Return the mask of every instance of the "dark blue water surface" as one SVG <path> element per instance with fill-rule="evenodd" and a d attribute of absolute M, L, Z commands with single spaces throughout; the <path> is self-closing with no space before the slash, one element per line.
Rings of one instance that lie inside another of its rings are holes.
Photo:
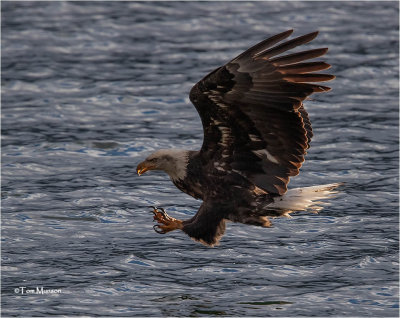
<path fill-rule="evenodd" d="M 382 317 L 397 316 L 399 310 L 398 289 L 398 2 L 54 2 L 6 2 L 2 1 L 2 310 L 3 316 L 87 315 L 92 316 L 365 316 Z M 292 180 L 290 186 L 307 186 L 335 182 L 346 182 L 340 193 L 320 214 L 298 213 L 291 219 L 275 219 L 269 229 L 230 223 L 219 247 L 206 248 L 178 231 L 161 236 L 153 231 L 148 205 L 162 206 L 177 218 L 188 218 L 196 212 L 200 203 L 176 189 L 165 174 L 155 172 L 139 178 L 135 172 L 136 164 L 153 150 L 167 147 L 199 149 L 202 142 L 202 129 L 198 115 L 188 99 L 189 88 L 207 73 L 258 41 L 289 28 L 295 28 L 297 36 L 318 29 L 322 33 L 309 47 L 330 47 L 325 59 L 334 66 L 330 71 L 337 76 L 330 93 L 315 95 L 306 105 L 313 123 L 315 136 L 300 175 Z M 36 293 L 36 287 L 54 291 L 46 294 Z"/>

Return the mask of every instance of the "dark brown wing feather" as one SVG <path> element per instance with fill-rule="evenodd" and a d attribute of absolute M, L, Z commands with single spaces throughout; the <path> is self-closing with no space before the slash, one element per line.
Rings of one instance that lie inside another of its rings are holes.
<path fill-rule="evenodd" d="M 329 87 L 309 83 L 333 80 L 334 75 L 314 73 L 331 67 L 326 62 L 303 62 L 310 59 L 324 55 L 328 49 L 316 49 L 279 56 L 289 50 L 311 41 L 317 36 L 318 32 L 307 34 L 279 44 L 294 31 L 289 30 L 265 40 L 247 50 L 225 65 L 210 73 L 192 88 L 190 98 L 200 115 L 204 130 L 204 139 L 201 154 L 203 162 L 207 162 L 210 171 L 219 172 L 237 172 L 268 192 L 281 195 L 286 192 L 290 176 L 297 175 L 302 164 L 312 136 L 312 127 L 307 113 L 302 102 L 312 93 L 329 91 Z"/>

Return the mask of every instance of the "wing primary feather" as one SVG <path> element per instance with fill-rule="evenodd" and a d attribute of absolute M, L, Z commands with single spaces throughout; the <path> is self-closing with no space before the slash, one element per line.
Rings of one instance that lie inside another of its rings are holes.
<path fill-rule="evenodd" d="M 277 66 L 292 64 L 306 60 L 322 56 L 323 55 L 328 51 L 328 48 L 319 48 L 321 49 L 316 49 L 300 52 L 287 55 L 284 56 L 271 59 L 270 62 Z"/>
<path fill-rule="evenodd" d="M 318 35 L 318 31 L 316 31 L 296 38 L 285 42 L 277 46 L 267 50 L 258 53 L 254 55 L 254 58 L 258 58 L 267 59 L 282 53 L 296 47 L 300 45 L 305 44 L 311 41 Z"/>
<path fill-rule="evenodd" d="M 331 88 L 326 86 L 320 85 L 310 84 L 304 83 L 300 83 L 296 85 L 305 85 L 307 87 L 312 89 L 314 93 L 315 92 L 327 92 L 331 90 Z"/>
<path fill-rule="evenodd" d="M 232 62 L 252 56 L 255 52 L 264 51 L 275 44 L 283 40 L 288 37 L 293 33 L 293 29 L 291 29 L 278 34 L 267 39 L 253 46 L 232 60 Z"/>
<path fill-rule="evenodd" d="M 323 62 L 309 62 L 305 63 L 301 63 L 289 65 L 282 66 L 278 67 L 278 71 L 283 74 L 301 74 L 328 69 L 332 66 L 330 64 Z"/>
<path fill-rule="evenodd" d="M 283 79 L 292 82 L 321 82 L 333 80 L 335 77 L 334 75 L 326 74 L 318 74 L 312 73 L 314 74 L 290 74 L 283 77 Z"/>

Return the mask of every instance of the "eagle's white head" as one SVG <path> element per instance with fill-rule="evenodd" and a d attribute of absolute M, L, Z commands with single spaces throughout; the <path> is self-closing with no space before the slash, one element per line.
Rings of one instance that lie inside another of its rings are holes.
<path fill-rule="evenodd" d="M 149 170 L 160 170 L 164 171 L 169 175 L 172 180 L 181 180 L 185 178 L 187 173 L 187 167 L 189 159 L 189 151 L 185 150 L 177 149 L 160 149 L 147 157 L 143 162 L 139 163 L 136 170 L 139 176 Z"/>

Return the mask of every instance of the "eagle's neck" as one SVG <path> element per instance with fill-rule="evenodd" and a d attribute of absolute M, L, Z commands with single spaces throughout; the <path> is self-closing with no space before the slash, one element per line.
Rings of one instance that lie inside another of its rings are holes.
<path fill-rule="evenodd" d="M 202 170 L 201 161 L 199 155 L 199 151 L 187 151 L 179 157 L 183 160 L 176 160 L 178 173 L 173 174 L 169 173 L 171 179 L 177 188 L 191 196 L 197 199 L 203 199 L 203 190 L 204 180 L 202 176 Z"/>
<path fill-rule="evenodd" d="M 165 167 L 164 166 L 164 171 L 169 175 L 173 182 L 174 181 L 184 180 L 187 175 L 187 169 L 189 161 L 189 155 L 190 151 L 186 150 L 176 149 L 169 149 L 166 151 L 172 160 L 171 159 Z"/>

